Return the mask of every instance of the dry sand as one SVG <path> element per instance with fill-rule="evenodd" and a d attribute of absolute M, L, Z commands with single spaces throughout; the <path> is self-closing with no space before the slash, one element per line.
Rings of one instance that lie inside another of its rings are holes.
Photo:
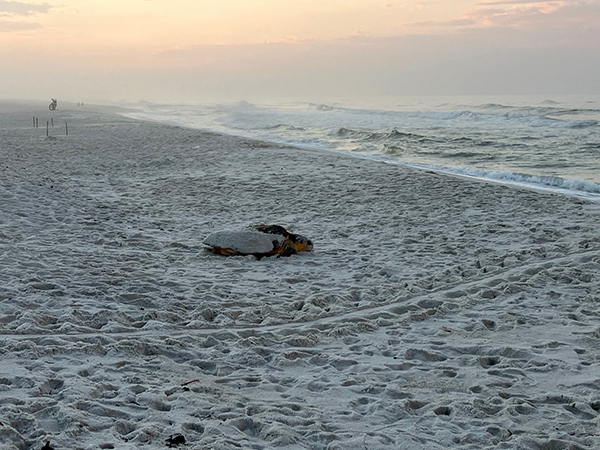
<path fill-rule="evenodd" d="M 127 119 L 102 109 L 63 105 L 51 116 L 45 105 L 1 103 L 0 122 L 0 449 L 40 449 L 48 439 L 56 450 L 99 449 L 164 449 L 168 438 L 181 432 L 189 449 L 600 449 L 600 267 L 599 204 L 575 198 L 458 178 L 330 153 L 305 150 Z M 316 251 L 285 258 L 222 257 L 205 251 L 200 243 L 210 233 L 257 223 L 276 223 L 313 240 Z M 52 117 L 56 124 L 46 139 L 45 122 Z M 45 128 L 31 128 L 34 114 Z M 70 136 L 64 136 L 64 121 L 68 121 Z"/>

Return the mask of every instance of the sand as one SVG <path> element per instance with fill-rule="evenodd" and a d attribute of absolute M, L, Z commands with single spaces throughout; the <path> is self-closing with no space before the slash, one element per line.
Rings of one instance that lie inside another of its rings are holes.
<path fill-rule="evenodd" d="M 181 433 L 185 449 L 599 449 L 600 377 L 600 205 L 586 200 L 428 172 L 332 153 L 306 150 L 123 118 L 104 108 L 64 105 L 51 116 L 46 104 L 2 103 L 0 120 L 0 449 L 40 449 L 48 440 L 56 450 L 99 449 L 165 449 L 169 438 Z M 284 258 L 224 257 L 205 251 L 201 242 L 211 232 L 271 222 L 312 239 L 316 250 Z M 46 138 L 45 122 L 52 116 L 56 124 Z M 38 116 L 44 128 L 32 128 L 32 116 Z"/>

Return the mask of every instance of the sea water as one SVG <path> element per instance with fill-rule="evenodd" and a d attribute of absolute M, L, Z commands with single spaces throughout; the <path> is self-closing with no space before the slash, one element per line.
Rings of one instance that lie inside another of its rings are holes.
<path fill-rule="evenodd" d="M 127 106 L 133 108 L 127 116 L 247 137 L 284 144 L 345 153 L 361 157 L 521 185 L 600 199 L 600 96 L 582 97 L 434 97 L 355 99 L 325 101 L 240 102 L 223 104 L 183 104 L 175 105 L 142 103 Z"/>

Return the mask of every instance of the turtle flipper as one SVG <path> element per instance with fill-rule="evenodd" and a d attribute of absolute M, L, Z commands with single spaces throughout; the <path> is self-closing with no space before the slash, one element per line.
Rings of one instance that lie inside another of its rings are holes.
<path fill-rule="evenodd" d="M 285 257 L 293 255 L 297 253 L 296 249 L 294 247 L 291 242 L 287 239 L 286 239 L 279 243 L 275 241 L 274 240 L 274 245 L 276 245 L 274 252 L 277 256 L 278 257 L 285 256 Z"/>
<path fill-rule="evenodd" d="M 245 254 L 235 250 L 227 248 L 223 248 L 216 246 L 210 249 L 212 253 L 226 256 L 241 255 L 245 255 Z"/>

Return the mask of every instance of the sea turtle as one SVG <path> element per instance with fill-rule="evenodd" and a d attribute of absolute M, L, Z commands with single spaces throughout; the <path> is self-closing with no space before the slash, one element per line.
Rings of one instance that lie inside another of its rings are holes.
<path fill-rule="evenodd" d="M 222 231 L 214 233 L 208 236 L 202 243 L 214 253 L 227 256 L 238 255 L 253 255 L 260 259 L 266 256 L 289 256 L 301 251 L 313 251 L 313 243 L 308 239 L 300 235 L 289 233 L 284 227 L 277 225 L 254 225 L 239 231 Z"/>

